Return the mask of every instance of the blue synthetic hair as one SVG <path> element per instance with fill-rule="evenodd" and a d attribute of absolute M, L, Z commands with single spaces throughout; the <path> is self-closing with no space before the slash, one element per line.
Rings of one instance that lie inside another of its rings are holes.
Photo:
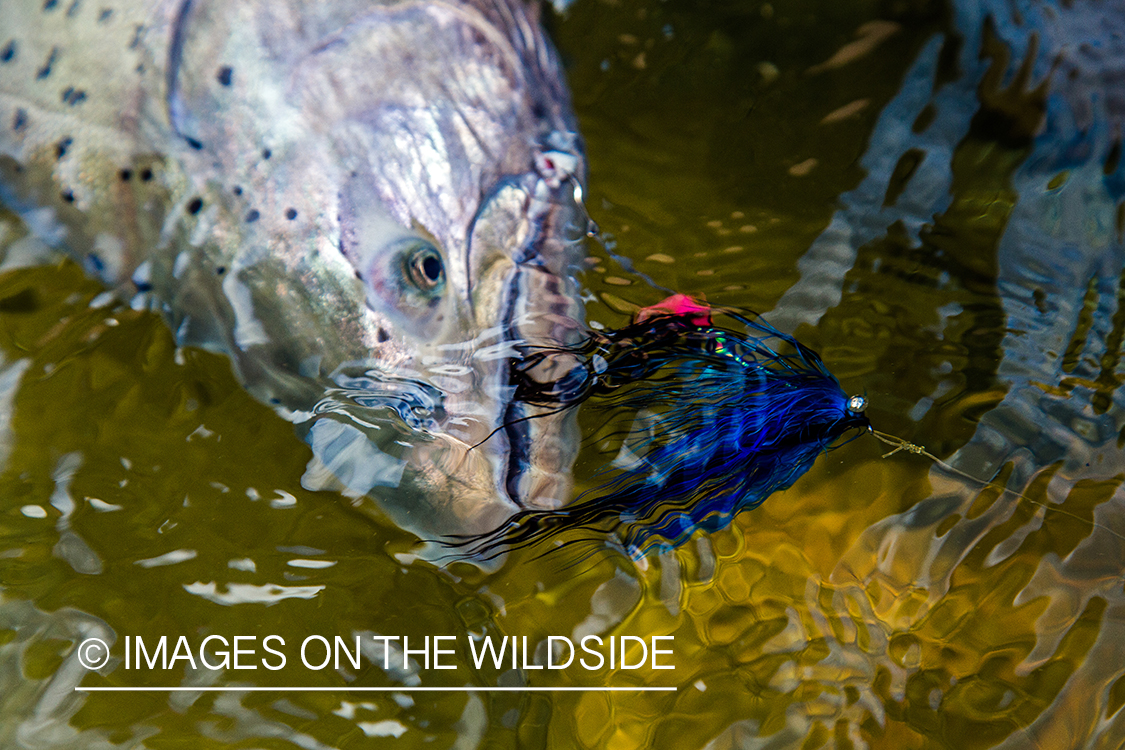
<path fill-rule="evenodd" d="M 570 531 L 617 534 L 630 555 L 678 546 L 697 530 L 715 531 L 726 527 L 736 513 L 757 506 L 773 493 L 789 487 L 812 466 L 816 458 L 852 429 L 869 429 L 862 397 L 849 398 L 815 352 L 765 323 L 741 312 L 723 310 L 735 326 L 719 328 L 709 320 L 677 314 L 657 314 L 613 332 L 594 332 L 585 343 L 566 351 L 579 354 L 584 364 L 560 382 L 546 384 L 520 379 L 516 369 L 516 397 L 535 404 L 570 408 L 583 401 L 596 409 L 611 428 L 626 420 L 634 424 L 622 441 L 617 459 L 599 474 L 602 483 L 561 510 L 523 510 L 491 533 L 450 542 L 472 555 L 488 557 Z M 559 350 L 542 351 L 531 354 L 521 366 L 527 371 Z"/>

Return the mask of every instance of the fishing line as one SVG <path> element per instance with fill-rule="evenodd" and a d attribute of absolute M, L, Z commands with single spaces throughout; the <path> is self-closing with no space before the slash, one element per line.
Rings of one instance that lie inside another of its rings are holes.
<path fill-rule="evenodd" d="M 1034 500 L 1023 494 L 994 482 L 982 480 L 954 467 L 930 453 L 923 447 L 905 440 L 894 435 L 869 428 L 868 432 L 874 437 L 885 444 L 893 446 L 893 450 L 881 455 L 885 459 L 901 451 L 926 457 L 945 471 L 979 485 L 983 488 L 994 488 L 1003 494 L 1008 493 L 1033 505 L 1043 508 L 1045 512 L 1049 511 L 1058 513 L 1089 524 L 1094 528 L 1101 528 L 1120 540 L 1125 541 L 1125 536 L 1091 518 L 1089 520 L 1055 505 Z"/>

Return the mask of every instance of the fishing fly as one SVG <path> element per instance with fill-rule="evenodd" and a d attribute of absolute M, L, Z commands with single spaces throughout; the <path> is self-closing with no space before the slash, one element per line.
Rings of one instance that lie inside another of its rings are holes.
<path fill-rule="evenodd" d="M 475 557 L 493 557 L 508 549 L 527 546 L 572 530 L 616 534 L 630 555 L 638 557 L 651 550 L 677 547 L 697 530 L 716 531 L 726 527 L 737 513 L 755 507 L 805 474 L 820 454 L 837 446 L 848 432 L 870 430 L 864 395 L 848 396 L 814 351 L 757 317 L 741 311 L 705 306 L 680 294 L 640 313 L 631 324 L 613 331 L 594 331 L 577 347 L 536 349 L 512 369 L 516 400 L 543 407 L 565 410 L 586 402 L 610 417 L 597 440 L 617 446 L 616 456 L 596 477 L 601 484 L 562 509 L 519 511 L 502 526 L 484 535 L 454 538 L 447 543 Z M 582 363 L 560 379 L 546 384 L 528 376 L 546 360 L 564 353 Z M 715 312 L 732 322 L 728 326 L 713 323 Z"/>
<path fill-rule="evenodd" d="M 598 440 L 618 445 L 616 457 L 599 473 L 600 485 L 559 510 L 521 510 L 499 527 L 482 535 L 449 537 L 444 544 L 476 559 L 487 559 L 570 532 L 588 532 L 562 545 L 616 534 L 627 553 L 637 559 L 649 551 L 676 548 L 698 530 L 712 532 L 724 529 L 739 512 L 754 508 L 774 493 L 788 488 L 810 469 L 819 455 L 865 433 L 892 447 L 883 458 L 902 451 L 929 459 L 946 472 L 985 487 L 993 487 L 1052 512 L 1074 515 L 958 470 L 917 445 L 873 428 L 865 414 L 866 396 L 848 395 L 814 351 L 751 313 L 703 305 L 683 295 L 676 295 L 639 313 L 631 324 L 613 331 L 594 331 L 578 346 L 535 349 L 512 369 L 516 400 L 553 410 L 569 409 L 586 402 L 610 417 Z M 547 361 L 560 356 L 581 363 L 552 383 L 532 376 Z M 719 313 L 736 325 L 715 325 L 712 315 Z"/>

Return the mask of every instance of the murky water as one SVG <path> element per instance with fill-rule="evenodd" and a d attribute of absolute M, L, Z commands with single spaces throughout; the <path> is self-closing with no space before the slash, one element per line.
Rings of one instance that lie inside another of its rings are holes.
<path fill-rule="evenodd" d="M 1125 334 L 1120 151 L 1123 12 L 1109 3 L 992 8 L 972 4 L 581 0 L 551 26 L 567 60 L 592 164 L 589 205 L 617 257 L 592 246 L 586 279 L 591 323 L 614 327 L 667 293 L 651 284 L 765 312 L 819 352 L 849 392 L 866 392 L 875 426 L 921 444 L 988 488 L 912 455 L 863 438 L 825 456 L 804 479 L 723 530 L 638 564 L 609 552 L 575 565 L 522 550 L 491 574 L 460 563 L 442 571 L 409 559 L 413 537 L 353 511 L 342 497 L 300 488 L 309 451 L 286 423 L 241 391 L 223 358 L 176 347 L 160 319 L 117 306 L 70 264 L 0 275 L 0 341 L 4 461 L 0 488 L 0 747 L 231 747 L 1116 748 L 1125 743 L 1125 502 L 1120 350 Z M 468 635 L 525 638 L 533 650 L 550 636 L 674 636 L 668 671 L 645 667 L 545 670 L 545 645 L 527 663 L 475 666 Z M 673 686 L 676 692 L 292 692 L 74 693 L 83 686 Z M 125 667 L 125 636 L 153 644 L 168 639 L 247 636 L 243 669 Z M 311 634 L 365 643 L 361 663 L 310 669 L 298 662 L 299 644 Z M 384 650 L 373 636 L 446 637 L 448 671 Z M 111 664 L 84 678 L 75 644 L 95 636 L 112 645 Z M 269 634 L 285 640 L 286 667 L 262 648 Z M 4 214 L 0 241 L 9 244 L 22 230 Z M 1066 89 L 1039 86 L 1052 67 Z"/>

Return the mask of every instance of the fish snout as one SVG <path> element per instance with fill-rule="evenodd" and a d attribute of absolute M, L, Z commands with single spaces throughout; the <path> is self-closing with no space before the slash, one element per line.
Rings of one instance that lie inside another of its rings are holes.
<path fill-rule="evenodd" d="M 581 157 L 577 153 L 545 150 L 536 155 L 533 170 L 502 180 L 481 206 L 470 231 L 468 275 L 473 313 L 480 330 L 497 330 L 513 354 L 502 377 L 509 386 L 527 376 L 546 383 L 565 378 L 579 363 L 577 356 L 563 351 L 585 338 L 584 316 L 576 274 L 590 222 L 582 202 Z M 556 508 L 568 501 L 572 484 L 570 473 L 580 443 L 575 411 L 558 411 L 508 398 L 497 423 L 497 439 L 507 442 L 507 463 L 504 490 L 518 507 Z M 533 369 L 520 368 L 529 355 L 548 349 L 561 351 L 552 357 L 538 358 Z"/>

